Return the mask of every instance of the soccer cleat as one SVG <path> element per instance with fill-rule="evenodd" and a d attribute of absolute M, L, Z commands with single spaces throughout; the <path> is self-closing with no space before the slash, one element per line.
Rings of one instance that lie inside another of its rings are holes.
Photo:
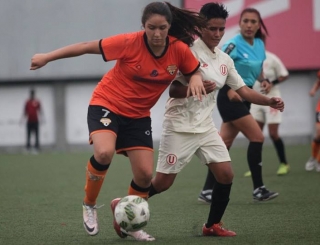
<path fill-rule="evenodd" d="M 155 238 L 144 231 L 143 230 L 135 231 L 124 231 L 122 228 L 121 230 L 129 236 L 133 237 L 135 240 L 140 241 L 154 241 L 155 239 Z"/>
<path fill-rule="evenodd" d="M 316 167 L 316 171 L 319 172 L 320 172 L 320 163 L 317 163 Z"/>
<path fill-rule="evenodd" d="M 98 221 L 97 214 L 97 209 L 96 205 L 93 206 L 87 205 L 83 203 L 83 224 L 85 229 L 88 234 L 92 236 L 96 235 L 99 231 Z"/>
<path fill-rule="evenodd" d="M 251 171 L 248 171 L 244 173 L 244 177 L 251 177 Z"/>
<path fill-rule="evenodd" d="M 280 193 L 270 191 L 268 190 L 263 186 L 258 188 L 253 192 L 253 200 L 256 201 L 267 201 L 276 198 L 279 194 Z"/>
<path fill-rule="evenodd" d="M 209 190 L 202 190 L 198 197 L 198 201 L 209 204 L 211 204 L 212 196 L 212 189 L 207 189 Z"/>
<path fill-rule="evenodd" d="M 204 224 L 202 228 L 202 232 L 203 236 L 214 236 L 229 237 L 236 236 L 236 233 L 232 231 L 226 229 L 222 227 L 222 222 L 219 223 L 215 224 L 214 223 L 211 227 L 207 228 L 205 224 Z"/>
<path fill-rule="evenodd" d="M 305 170 L 307 171 L 311 171 L 316 167 L 317 161 L 315 158 L 311 157 L 310 157 L 308 161 L 306 162 L 305 166 Z"/>
<path fill-rule="evenodd" d="M 278 169 L 277 174 L 278 175 L 285 175 L 289 173 L 289 170 L 290 168 L 288 164 L 281 163 Z"/>
<path fill-rule="evenodd" d="M 120 238 L 126 238 L 127 236 L 126 232 L 123 232 L 122 228 L 118 225 L 115 219 L 114 214 L 115 209 L 117 205 L 121 199 L 122 198 L 115 198 L 117 199 L 113 199 L 110 204 L 111 209 L 113 214 L 113 226 L 117 234 Z"/>

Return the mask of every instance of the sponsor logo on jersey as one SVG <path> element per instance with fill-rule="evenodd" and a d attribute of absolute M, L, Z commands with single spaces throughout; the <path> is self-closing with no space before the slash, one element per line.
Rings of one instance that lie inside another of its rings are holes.
<path fill-rule="evenodd" d="M 101 118 L 100 121 L 103 125 L 107 127 L 108 126 L 110 125 L 111 121 L 111 119 L 107 118 Z"/>
<path fill-rule="evenodd" d="M 220 71 L 223 76 L 226 76 L 228 73 L 228 69 L 226 65 L 224 64 L 223 63 L 220 67 Z"/>
<path fill-rule="evenodd" d="M 243 53 L 243 57 L 246 58 L 250 57 L 249 56 L 247 53 Z"/>
<path fill-rule="evenodd" d="M 177 66 L 175 65 L 170 65 L 167 67 L 167 71 L 168 71 L 170 75 L 174 75 L 177 70 Z"/>
<path fill-rule="evenodd" d="M 203 63 L 202 62 L 201 67 L 205 68 L 209 66 L 207 65 L 209 64 Z"/>
<path fill-rule="evenodd" d="M 155 77 L 158 76 L 158 71 L 157 70 L 153 70 L 150 75 L 151 77 Z"/>

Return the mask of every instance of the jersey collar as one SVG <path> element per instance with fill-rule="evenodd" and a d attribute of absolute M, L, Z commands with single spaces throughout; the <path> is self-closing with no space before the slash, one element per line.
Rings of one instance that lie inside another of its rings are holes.
<path fill-rule="evenodd" d="M 166 45 L 161 55 L 160 56 L 156 56 L 152 51 L 148 44 L 147 39 L 146 33 L 144 33 L 143 36 L 145 44 L 149 52 L 154 58 L 158 59 L 164 56 L 166 53 L 169 46 L 169 38 L 167 35 L 166 41 Z"/>
<path fill-rule="evenodd" d="M 216 58 L 217 48 L 216 46 L 214 50 L 215 52 L 213 53 L 203 41 L 201 38 L 200 38 L 196 40 L 197 43 L 198 41 L 201 47 L 210 57 L 214 59 Z"/>

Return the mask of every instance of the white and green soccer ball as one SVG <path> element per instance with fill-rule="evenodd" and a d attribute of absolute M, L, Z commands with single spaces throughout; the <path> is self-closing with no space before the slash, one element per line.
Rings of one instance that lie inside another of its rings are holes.
<path fill-rule="evenodd" d="M 150 218 L 150 212 L 148 202 L 144 199 L 138 196 L 134 195 L 129 195 L 122 198 L 117 205 L 114 213 L 115 219 L 117 223 L 122 228 L 127 231 L 136 231 L 140 230 L 147 225 Z"/>

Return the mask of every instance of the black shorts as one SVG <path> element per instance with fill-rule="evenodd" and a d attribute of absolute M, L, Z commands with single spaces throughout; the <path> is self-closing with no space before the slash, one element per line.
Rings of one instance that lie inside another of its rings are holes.
<path fill-rule="evenodd" d="M 112 131 L 117 135 L 116 144 L 115 148 L 117 153 L 125 154 L 126 150 L 141 149 L 148 149 L 153 150 L 153 144 L 151 122 L 151 118 L 147 117 L 135 119 L 122 116 L 116 114 L 104 107 L 100 106 L 90 105 L 88 109 L 87 120 L 89 132 L 89 135 L 96 131 Z M 90 143 L 93 143 L 90 136 Z"/>
<path fill-rule="evenodd" d="M 217 106 L 223 122 L 229 122 L 241 118 L 250 114 L 250 109 L 251 103 L 247 101 L 241 102 L 233 102 L 229 100 L 227 93 L 231 88 L 227 85 L 224 85 L 220 90 L 217 97 Z"/>
<path fill-rule="evenodd" d="M 320 112 L 316 112 L 315 119 L 316 119 L 316 123 L 320 123 Z"/>

